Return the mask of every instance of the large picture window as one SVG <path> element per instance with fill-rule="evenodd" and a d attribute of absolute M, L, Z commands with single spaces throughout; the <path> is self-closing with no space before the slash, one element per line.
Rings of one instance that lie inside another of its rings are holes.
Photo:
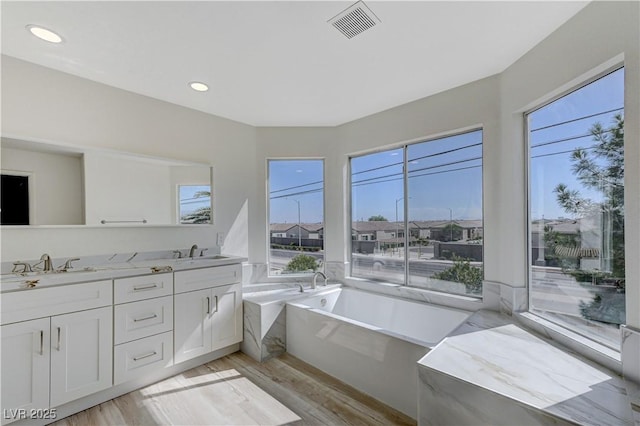
<path fill-rule="evenodd" d="M 268 165 L 269 187 L 269 275 L 298 274 L 310 274 L 323 269 L 324 253 L 324 189 L 323 160 L 269 160 Z"/>
<path fill-rule="evenodd" d="M 529 181 L 530 203 L 529 213 L 530 271 L 530 311 L 617 349 L 620 339 L 618 327 L 625 322 L 624 188 L 624 117 L 623 113 L 624 69 L 618 69 L 528 114 L 527 118 L 529 153 Z"/>
<path fill-rule="evenodd" d="M 481 296 L 483 273 L 482 166 L 482 130 L 469 132 L 408 145 L 401 148 L 351 158 L 352 251 L 351 270 L 352 276 L 477 297 Z"/>

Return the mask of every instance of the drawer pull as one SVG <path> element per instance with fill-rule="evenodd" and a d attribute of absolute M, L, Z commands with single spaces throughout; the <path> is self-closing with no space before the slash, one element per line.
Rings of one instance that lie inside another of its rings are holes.
<path fill-rule="evenodd" d="M 215 309 L 214 313 L 217 313 L 218 311 L 218 296 L 216 296 L 218 295 L 214 296 L 215 300 Z"/>
<path fill-rule="evenodd" d="M 159 287 L 158 286 L 157 284 L 152 284 L 150 285 L 143 286 L 137 287 L 133 287 L 133 291 L 138 291 L 147 290 L 155 288 Z"/>
<path fill-rule="evenodd" d="M 157 318 L 157 314 L 154 314 L 149 316 L 141 318 L 136 318 L 132 320 L 135 322 L 136 322 L 148 320 L 152 319 Z"/>
<path fill-rule="evenodd" d="M 152 352 L 141 356 L 135 357 L 134 356 L 133 361 L 138 361 L 146 358 L 151 357 L 157 354 L 157 352 L 155 351 Z"/>
<path fill-rule="evenodd" d="M 210 297 L 207 296 L 206 298 L 207 302 L 207 307 L 206 314 L 211 314 L 211 310 Z"/>
<path fill-rule="evenodd" d="M 41 356 L 44 355 L 44 332 L 42 329 L 40 332 L 40 354 Z"/>
<path fill-rule="evenodd" d="M 61 349 L 61 327 L 57 327 L 57 351 L 60 351 Z"/>

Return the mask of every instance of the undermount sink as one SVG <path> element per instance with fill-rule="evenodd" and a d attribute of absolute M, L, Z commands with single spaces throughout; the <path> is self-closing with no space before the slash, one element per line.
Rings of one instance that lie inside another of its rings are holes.
<path fill-rule="evenodd" d="M 228 257 L 229 256 L 218 255 L 214 255 L 212 256 L 205 256 L 189 257 L 178 259 L 174 259 L 180 262 L 186 262 L 199 261 L 214 260 L 227 259 Z"/>

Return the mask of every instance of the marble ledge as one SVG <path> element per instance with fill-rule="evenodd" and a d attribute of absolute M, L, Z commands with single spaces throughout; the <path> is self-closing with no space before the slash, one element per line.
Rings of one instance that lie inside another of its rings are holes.
<path fill-rule="evenodd" d="M 473 315 L 419 362 L 419 395 L 420 401 L 419 424 L 547 424 L 634 425 L 634 415 L 626 381 L 611 371 L 576 354 L 571 354 L 548 341 L 520 327 L 508 317 L 495 312 L 482 310 Z"/>

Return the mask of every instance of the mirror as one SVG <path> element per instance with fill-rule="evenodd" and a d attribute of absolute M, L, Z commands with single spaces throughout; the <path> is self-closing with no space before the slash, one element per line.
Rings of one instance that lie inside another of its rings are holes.
<path fill-rule="evenodd" d="M 212 174 L 209 165 L 116 152 L 77 148 L 6 138 L 2 138 L 1 155 L 2 189 L 2 202 L 0 207 L 1 225 L 91 225 L 108 226 L 128 224 L 139 225 L 212 224 Z"/>

